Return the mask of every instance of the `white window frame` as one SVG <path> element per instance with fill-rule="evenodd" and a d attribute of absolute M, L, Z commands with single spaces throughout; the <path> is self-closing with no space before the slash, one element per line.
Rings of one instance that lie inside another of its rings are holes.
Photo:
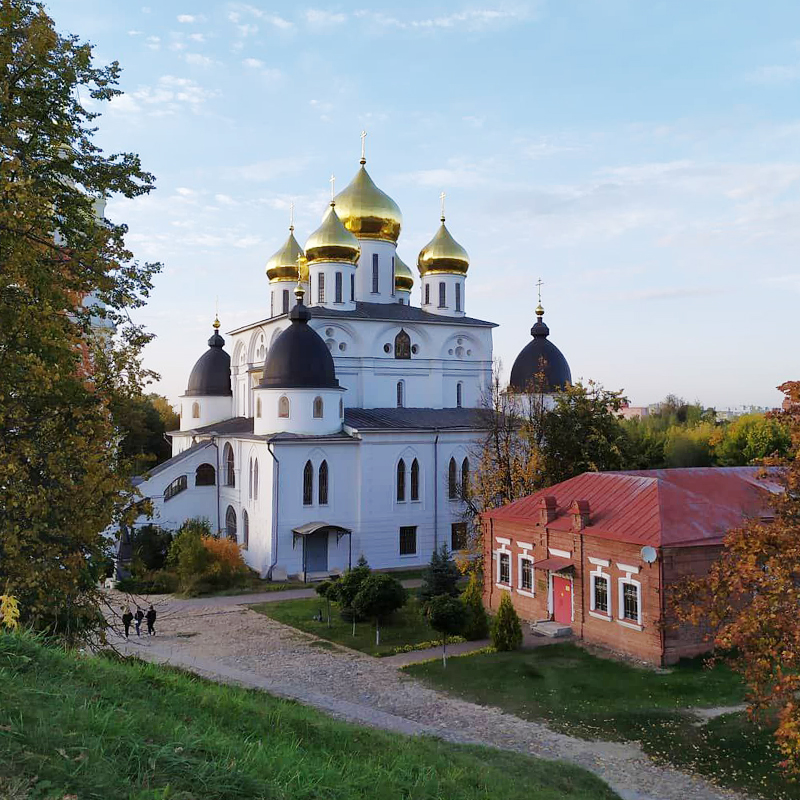
<path fill-rule="evenodd" d="M 530 543 L 522 542 L 517 542 L 517 546 L 523 551 L 518 554 L 518 585 L 516 589 L 517 593 L 523 596 L 533 598 L 535 595 L 535 576 L 533 567 L 534 561 L 532 551 L 534 546 Z M 523 563 L 527 561 L 531 563 L 531 589 L 529 590 L 522 587 Z"/>
<path fill-rule="evenodd" d="M 631 573 L 627 572 L 625 576 L 618 579 L 618 614 L 616 618 L 616 622 L 625 627 L 640 631 L 643 630 L 643 624 L 642 593 L 641 582 L 633 578 Z M 631 620 L 624 618 L 624 586 L 633 585 L 637 591 L 637 619 L 635 622 Z"/>
<path fill-rule="evenodd" d="M 609 561 L 605 561 L 598 559 L 589 558 L 590 562 L 595 565 L 595 569 L 590 573 L 590 604 L 589 615 L 594 618 L 610 622 L 613 618 L 613 601 L 612 582 L 610 574 L 604 571 L 604 567 L 609 567 Z M 598 577 L 604 578 L 607 583 L 607 596 L 608 608 L 607 612 L 599 611 L 595 608 L 595 582 Z"/>
<path fill-rule="evenodd" d="M 504 538 L 496 537 L 496 541 L 500 546 L 495 552 L 496 565 L 495 572 L 496 586 L 507 591 L 512 591 L 513 587 L 513 571 L 512 554 L 509 546 L 511 540 Z M 509 573 L 509 580 L 508 584 L 500 582 L 500 573 L 501 555 L 505 555 L 508 557 Z"/>

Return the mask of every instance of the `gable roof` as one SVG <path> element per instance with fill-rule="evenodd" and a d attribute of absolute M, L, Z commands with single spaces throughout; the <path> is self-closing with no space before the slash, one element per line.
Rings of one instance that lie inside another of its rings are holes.
<path fill-rule="evenodd" d="M 132 481 L 133 485 L 138 485 L 148 480 L 169 469 L 203 449 L 211 446 L 211 442 L 206 440 L 192 445 L 174 456 L 149 470 L 142 475 L 134 477 Z"/>
<path fill-rule="evenodd" d="M 770 494 L 783 491 L 776 481 L 758 479 L 763 470 L 758 467 L 734 467 L 730 468 L 697 468 L 607 473 L 585 473 L 484 514 L 486 518 L 540 525 L 540 503 L 543 497 L 554 497 L 556 501 L 556 517 L 545 526 L 553 530 L 572 530 L 572 513 L 568 510 L 575 500 L 589 501 L 590 518 L 584 534 L 619 541 L 656 547 L 718 544 L 730 529 L 742 525 L 746 518 L 771 515 Z"/>
<path fill-rule="evenodd" d="M 454 429 L 485 430 L 488 426 L 484 411 L 479 408 L 396 408 L 375 408 L 369 409 L 345 408 L 345 425 L 358 430 L 410 429 L 419 430 Z"/>

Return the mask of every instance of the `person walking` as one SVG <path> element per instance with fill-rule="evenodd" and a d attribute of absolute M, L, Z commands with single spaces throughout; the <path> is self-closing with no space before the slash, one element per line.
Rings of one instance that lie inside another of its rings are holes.
<path fill-rule="evenodd" d="M 151 604 L 146 614 L 147 627 L 149 635 L 155 635 L 155 631 L 154 626 L 156 618 L 156 611 Z"/>
<path fill-rule="evenodd" d="M 141 624 L 145 617 L 143 610 L 137 604 L 137 610 L 135 614 L 135 628 L 137 636 L 140 636 L 140 630 Z"/>
<path fill-rule="evenodd" d="M 133 621 L 134 617 L 129 607 L 125 606 L 123 609 L 122 620 L 124 628 L 124 634 L 126 639 L 130 638 L 129 637 L 129 631 L 132 620 Z"/>

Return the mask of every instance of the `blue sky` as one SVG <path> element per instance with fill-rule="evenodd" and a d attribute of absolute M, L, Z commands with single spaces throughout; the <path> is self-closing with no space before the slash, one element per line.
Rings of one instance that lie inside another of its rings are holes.
<path fill-rule="evenodd" d="M 573 375 L 625 390 L 633 405 L 657 401 L 670 391 L 718 407 L 778 404 L 777 384 L 800 376 L 800 263 L 800 4 L 791 0 L 763 3 L 732 0 L 568 0 L 512 3 L 292 4 L 59 0 L 47 5 L 59 28 L 93 42 L 98 61 L 120 60 L 125 96 L 111 103 L 100 121 L 99 143 L 109 151 L 134 150 L 157 177 L 157 189 L 147 198 L 109 203 L 108 216 L 130 225 L 129 242 L 140 259 L 164 261 L 151 302 L 138 316 L 159 337 L 147 349 L 146 364 L 163 375 L 156 389 L 177 400 L 194 361 L 204 351 L 217 295 L 223 328 L 230 329 L 269 314 L 264 262 L 284 239 L 292 200 L 300 244 L 322 218 L 333 172 L 341 189 L 357 170 L 362 127 L 367 130 L 368 169 L 378 185 L 398 202 L 405 217 L 398 252 L 410 266 L 438 225 L 438 193 L 447 192 L 448 228 L 472 256 L 466 292 L 467 314 L 499 322 L 494 351 L 508 369 L 529 338 L 539 276 L 551 337 L 571 363 Z"/>

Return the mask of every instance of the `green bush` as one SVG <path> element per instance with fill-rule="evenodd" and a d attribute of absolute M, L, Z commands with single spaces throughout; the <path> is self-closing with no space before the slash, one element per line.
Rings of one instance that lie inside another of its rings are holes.
<path fill-rule="evenodd" d="M 519 649 L 522 643 L 523 637 L 520 620 L 507 592 L 503 592 L 498 612 L 491 627 L 492 644 L 499 651 L 509 651 Z"/>
<path fill-rule="evenodd" d="M 156 570 L 144 574 L 140 577 L 132 577 L 123 579 L 117 582 L 116 589 L 122 592 L 134 594 L 170 594 L 178 591 L 180 582 L 177 574 L 164 570 Z"/>
<path fill-rule="evenodd" d="M 471 573 L 468 584 L 462 595 L 462 599 L 466 609 L 465 622 L 463 634 L 466 639 L 473 641 L 487 638 L 489 634 L 489 619 L 482 600 L 482 586 L 476 573 Z"/>
<path fill-rule="evenodd" d="M 384 573 L 370 575 L 362 582 L 360 590 L 353 600 L 353 610 L 357 615 L 374 620 L 376 627 L 376 646 L 380 645 L 380 624 L 387 619 L 407 602 L 408 594 L 406 590 L 398 580 L 390 575 Z"/>
<path fill-rule="evenodd" d="M 349 621 L 354 619 L 359 620 L 364 618 L 358 616 L 354 608 L 354 601 L 364 583 L 370 576 L 372 572 L 363 554 L 359 559 L 356 566 L 346 571 L 338 581 L 333 582 L 329 596 L 331 601 L 336 602 L 340 608 L 342 618 Z"/>
<path fill-rule="evenodd" d="M 439 549 L 433 551 L 430 562 L 423 576 L 423 584 L 419 594 L 425 604 L 434 597 L 443 595 L 457 597 L 459 593 L 458 585 L 461 575 L 455 562 L 446 544 L 444 542 Z"/>
<path fill-rule="evenodd" d="M 133 554 L 132 573 L 137 576 L 156 571 L 161 570 L 165 567 L 169 551 L 173 538 L 173 533 L 154 524 L 150 524 L 134 529 L 131 533 L 131 541 Z"/>

